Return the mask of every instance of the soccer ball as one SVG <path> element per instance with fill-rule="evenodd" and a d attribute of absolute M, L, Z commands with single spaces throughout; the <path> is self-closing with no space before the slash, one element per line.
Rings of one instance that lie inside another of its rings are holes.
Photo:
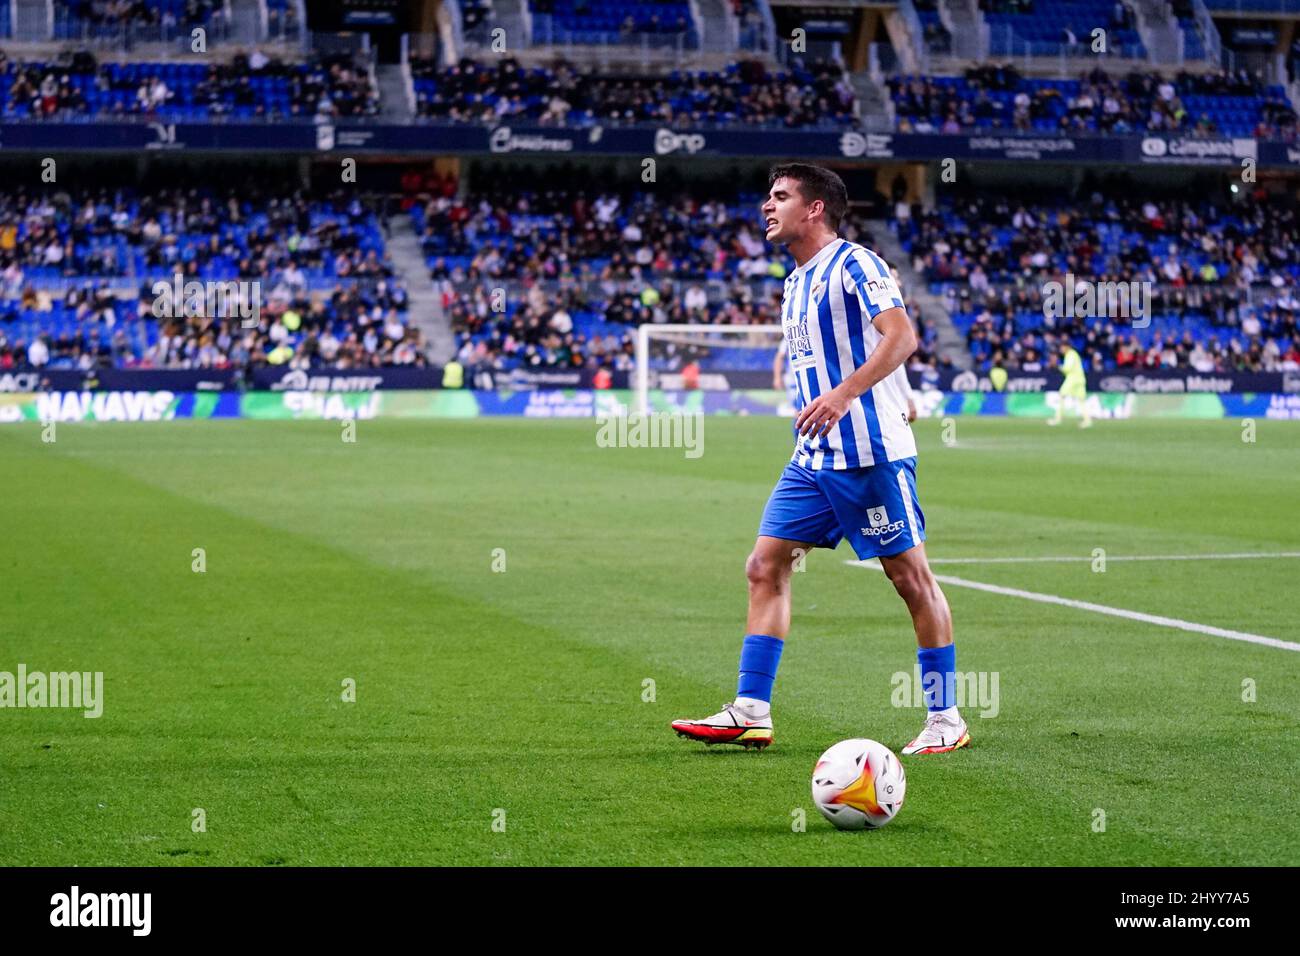
<path fill-rule="evenodd" d="M 850 830 L 879 828 L 890 822 L 902 806 L 906 787 L 905 772 L 896 755 L 887 747 L 871 739 L 848 739 L 833 745 L 821 755 L 812 773 L 812 798 L 819 811 L 837 828 Z"/>

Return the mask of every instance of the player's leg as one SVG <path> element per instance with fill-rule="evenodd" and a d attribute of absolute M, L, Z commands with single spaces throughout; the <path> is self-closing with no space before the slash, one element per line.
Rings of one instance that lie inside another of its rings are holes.
<path fill-rule="evenodd" d="M 761 634 L 784 640 L 789 631 L 791 612 L 790 584 L 792 571 L 814 546 L 808 542 L 785 539 L 760 534 L 746 562 L 745 568 L 749 595 L 746 631 L 750 634 Z"/>
<path fill-rule="evenodd" d="M 944 594 L 929 566 L 923 542 L 899 554 L 878 557 L 888 578 L 907 606 L 912 618 L 919 648 L 938 649 L 951 646 L 953 642 L 951 613 Z"/>
<path fill-rule="evenodd" d="M 746 630 L 741 649 L 736 695 L 719 713 L 700 719 L 676 719 L 671 726 L 679 735 L 709 743 L 732 743 L 760 749 L 770 744 L 773 738 L 771 707 L 772 691 L 791 616 L 791 574 L 796 564 L 814 546 L 806 542 L 759 535 L 745 566 L 749 595 Z"/>
<path fill-rule="evenodd" d="M 879 558 L 885 573 L 907 606 L 912 618 L 918 646 L 917 656 L 928 713 L 926 722 L 920 734 L 901 751 L 905 755 L 947 752 L 969 744 L 970 736 L 966 723 L 959 713 L 955 700 L 956 672 L 951 613 L 945 596 L 929 566 L 923 542 L 900 554 Z"/>
<path fill-rule="evenodd" d="M 1089 428 L 1093 423 L 1088 407 L 1086 388 L 1081 389 L 1077 399 L 1082 419 L 1080 423 L 1081 428 Z"/>
<path fill-rule="evenodd" d="M 776 485 L 765 509 L 756 542 L 745 564 L 749 595 L 746 631 L 742 645 L 736 697 L 718 713 L 705 718 L 674 720 L 671 726 L 679 735 L 709 743 L 734 743 L 749 747 L 765 747 L 773 740 L 771 708 L 772 690 L 784 642 L 790 626 L 790 576 L 798 562 L 815 546 L 833 546 L 839 539 L 836 515 L 809 470 L 790 464 Z"/>
<path fill-rule="evenodd" d="M 970 738 L 955 706 L 955 655 L 951 616 L 946 598 L 929 568 L 925 552 L 925 518 L 916 492 L 915 457 L 851 471 L 825 474 L 821 479 L 841 519 L 841 529 L 861 559 L 877 558 L 910 612 L 917 640 L 917 656 L 930 713 L 922 732 L 901 751 L 905 754 L 941 752 L 965 745 Z"/>
<path fill-rule="evenodd" d="M 1067 400 L 1066 393 L 1062 390 L 1058 390 L 1057 397 L 1057 403 L 1054 415 L 1046 423 L 1053 426 L 1061 424 L 1065 407 Z"/>

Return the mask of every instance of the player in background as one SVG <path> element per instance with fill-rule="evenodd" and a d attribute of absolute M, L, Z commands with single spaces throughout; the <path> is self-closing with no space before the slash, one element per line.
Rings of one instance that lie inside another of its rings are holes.
<path fill-rule="evenodd" d="M 860 559 L 877 558 L 911 614 L 918 646 L 917 654 L 929 714 L 920 733 L 901 750 L 903 754 L 940 753 L 967 745 L 971 735 L 955 704 L 955 652 L 949 606 L 927 563 L 923 515 L 916 492 L 914 438 L 911 432 L 902 363 L 917 349 L 917 335 L 887 265 L 873 252 L 836 234 L 848 206 L 846 187 L 835 172 L 805 163 L 775 166 L 769 174 L 769 195 L 761 207 L 768 241 L 787 246 L 797 266 L 785 281 L 782 311 L 787 357 L 799 390 L 794 451 L 768 500 L 746 568 L 750 600 L 735 699 L 718 713 L 701 719 L 673 721 L 672 728 L 680 735 L 708 743 L 731 743 L 762 748 L 773 742 L 771 694 L 791 615 L 791 573 L 796 562 L 814 547 L 832 548 L 847 537 Z"/>
<path fill-rule="evenodd" d="M 914 423 L 918 415 L 914 393 L 909 380 L 904 366 L 900 366 L 895 373 L 898 377 L 900 389 L 906 397 L 907 417 L 909 424 Z"/>
<path fill-rule="evenodd" d="M 1047 423 L 1053 426 L 1060 424 L 1067 401 L 1077 404 L 1081 417 L 1080 428 L 1090 427 L 1092 423 L 1087 403 L 1087 383 L 1082 358 L 1066 339 L 1061 345 L 1061 359 L 1059 369 L 1065 378 L 1058 392 L 1058 402 L 1055 414 Z"/>
<path fill-rule="evenodd" d="M 793 417 L 796 413 L 795 409 L 798 398 L 798 391 L 796 379 L 787 359 L 787 346 L 784 336 L 774 356 L 772 369 L 773 377 L 773 390 L 786 392 L 786 400 L 778 408 L 777 415 Z"/>
<path fill-rule="evenodd" d="M 904 362 L 893 373 L 900 389 L 906 399 L 907 417 L 909 424 L 914 423 L 918 415 L 917 407 L 915 401 L 915 396 L 906 372 L 906 363 Z M 897 283 L 897 272 L 891 267 L 890 272 Z"/>

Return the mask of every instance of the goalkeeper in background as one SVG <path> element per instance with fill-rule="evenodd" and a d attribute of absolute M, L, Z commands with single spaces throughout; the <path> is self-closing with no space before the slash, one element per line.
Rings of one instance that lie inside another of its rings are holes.
<path fill-rule="evenodd" d="M 1064 380 L 1058 392 L 1058 403 L 1054 417 L 1048 420 L 1048 424 L 1054 426 L 1060 424 L 1067 401 L 1072 401 L 1076 403 L 1081 416 L 1080 428 L 1090 427 L 1092 423 L 1087 404 L 1087 384 L 1082 359 L 1078 353 L 1066 339 L 1061 346 L 1061 359 L 1059 369 L 1064 376 Z"/>

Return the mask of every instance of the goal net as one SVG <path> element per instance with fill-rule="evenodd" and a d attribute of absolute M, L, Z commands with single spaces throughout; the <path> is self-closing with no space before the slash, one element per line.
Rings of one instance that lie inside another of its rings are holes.
<path fill-rule="evenodd" d="M 773 387 L 774 367 L 784 333 L 780 325 L 731 325 L 645 324 L 638 327 L 634 381 L 636 413 L 644 415 L 650 411 L 651 390 L 723 390 L 740 387 L 769 388 Z M 788 376 L 788 363 L 783 356 L 776 377 L 785 382 Z"/>

